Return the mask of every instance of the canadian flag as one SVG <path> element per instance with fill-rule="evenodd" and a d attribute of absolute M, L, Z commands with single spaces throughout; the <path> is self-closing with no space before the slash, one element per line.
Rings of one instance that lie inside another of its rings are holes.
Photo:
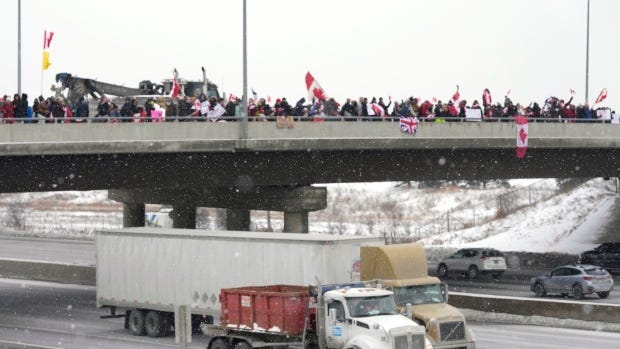
<path fill-rule="evenodd" d="M 171 95 L 172 98 L 175 99 L 177 98 L 180 92 L 180 87 L 177 81 L 176 77 L 174 77 L 172 86 Z"/>
<path fill-rule="evenodd" d="M 45 30 L 44 29 L 44 33 L 43 50 L 51 48 L 50 47 L 51 41 L 54 35 L 54 32 L 49 32 L 49 33 Z"/>
<path fill-rule="evenodd" d="M 516 156 L 521 159 L 525 157 L 528 144 L 528 121 L 527 117 L 523 116 L 515 116 L 514 119 L 517 126 L 516 141 Z"/>
<path fill-rule="evenodd" d="M 606 88 L 603 88 L 597 98 L 594 104 L 595 104 L 599 103 L 605 100 L 607 96 L 607 92 Z"/>
<path fill-rule="evenodd" d="M 489 89 L 485 89 L 483 92 L 483 105 L 486 106 L 490 106 L 492 103 L 492 98 Z"/>
<path fill-rule="evenodd" d="M 320 100 L 324 100 L 327 99 L 327 95 L 326 95 L 324 90 L 320 85 L 308 71 L 305 77 L 305 80 L 308 92 L 308 99 L 311 100 L 314 98 L 316 98 Z"/>

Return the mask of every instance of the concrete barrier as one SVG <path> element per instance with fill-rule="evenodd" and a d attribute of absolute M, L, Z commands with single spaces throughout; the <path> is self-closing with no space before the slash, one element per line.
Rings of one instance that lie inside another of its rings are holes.
<path fill-rule="evenodd" d="M 96 269 L 94 266 L 74 265 L 62 263 L 9 259 L 0 259 L 0 277 L 16 279 L 34 280 L 72 284 L 95 286 L 96 280 Z"/>
<path fill-rule="evenodd" d="M 596 321 L 614 323 L 620 323 L 620 305 L 604 303 L 593 303 L 574 301 L 547 299 L 531 299 L 527 298 L 487 295 L 462 293 L 458 292 L 450 292 L 449 297 L 449 304 L 459 308 L 476 310 L 485 312 L 509 314 L 527 316 L 537 316 L 566 319 L 589 321 Z"/>

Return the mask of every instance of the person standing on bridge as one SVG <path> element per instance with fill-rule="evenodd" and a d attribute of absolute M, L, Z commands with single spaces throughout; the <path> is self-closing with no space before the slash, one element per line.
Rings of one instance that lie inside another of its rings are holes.
<path fill-rule="evenodd" d="M 89 117 L 89 106 L 84 96 L 81 96 L 76 106 L 75 107 L 75 122 L 86 122 L 88 117 Z"/>
<path fill-rule="evenodd" d="M 97 115 L 94 117 L 99 117 L 100 119 L 96 122 L 107 122 L 107 118 L 109 117 L 110 107 L 109 102 L 107 96 L 103 95 L 100 100 L 99 104 L 97 108 Z"/>

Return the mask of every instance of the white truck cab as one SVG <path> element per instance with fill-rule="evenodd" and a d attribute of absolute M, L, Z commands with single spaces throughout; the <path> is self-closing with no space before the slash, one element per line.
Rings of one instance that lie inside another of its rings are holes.
<path fill-rule="evenodd" d="M 317 321 L 319 337 L 325 336 L 319 339 L 320 347 L 334 349 L 348 348 L 373 349 L 423 349 L 431 348 L 431 344 L 425 338 L 425 328 L 405 316 L 399 314 L 391 291 L 379 288 L 361 287 L 345 287 L 327 291 L 319 294 L 319 304 L 324 306 L 319 306 L 317 310 Z"/>

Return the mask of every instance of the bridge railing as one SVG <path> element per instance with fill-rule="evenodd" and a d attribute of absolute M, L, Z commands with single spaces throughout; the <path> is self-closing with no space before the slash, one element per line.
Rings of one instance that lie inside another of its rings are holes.
<path fill-rule="evenodd" d="M 0 118 L 0 124 L 5 124 L 22 123 L 27 124 L 72 123 L 118 123 L 167 122 L 237 122 L 242 119 L 237 116 L 225 116 L 214 118 L 206 116 L 174 116 L 150 117 L 146 116 L 142 117 L 137 116 L 125 117 L 96 116 L 96 117 L 79 118 L 75 117 L 44 117 L 8 118 Z M 285 123 L 292 122 L 400 122 L 400 116 L 387 116 L 383 117 L 377 116 L 248 116 L 248 122 L 281 122 Z M 439 123 L 450 122 L 513 122 L 513 117 L 485 118 L 447 117 L 428 117 L 419 119 L 420 123 L 430 122 Z M 603 118 L 592 118 L 588 119 L 578 118 L 556 118 L 543 117 L 539 118 L 529 118 L 529 122 L 558 123 L 618 123 L 618 120 L 607 119 Z"/>

